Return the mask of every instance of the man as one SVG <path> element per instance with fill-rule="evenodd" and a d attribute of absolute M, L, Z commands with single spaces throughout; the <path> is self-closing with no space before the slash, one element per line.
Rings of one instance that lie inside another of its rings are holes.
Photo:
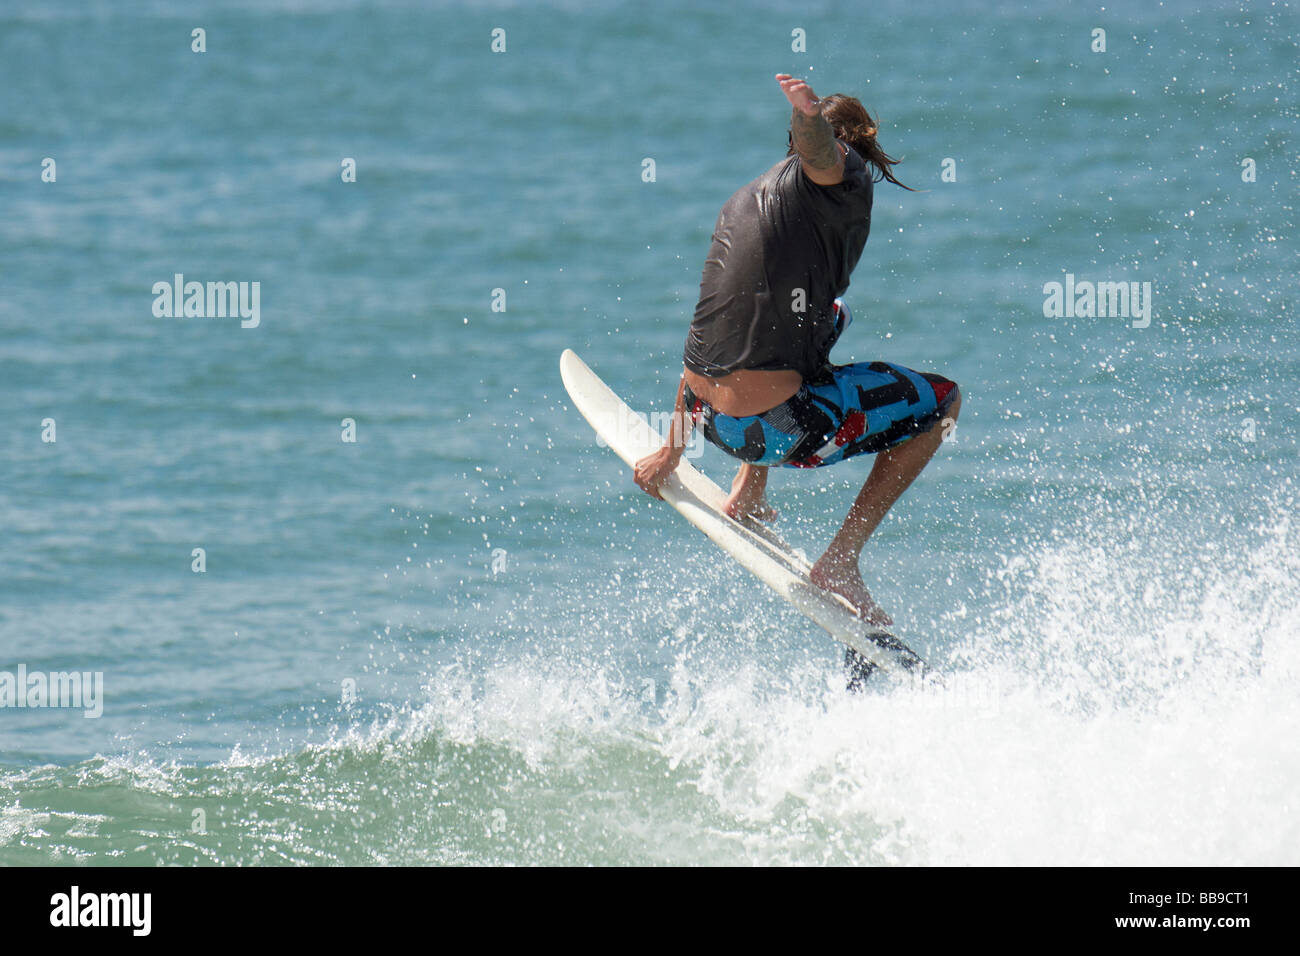
<path fill-rule="evenodd" d="M 960 390 L 949 379 L 884 362 L 831 366 L 828 352 L 850 319 L 841 300 L 868 237 L 874 182 L 884 179 L 902 187 L 890 170 L 895 163 L 876 143 L 876 125 L 857 99 L 839 94 L 819 100 L 807 83 L 784 73 L 775 77 L 793 108 L 788 157 L 734 194 L 720 212 L 703 272 L 700 297 L 684 350 L 684 368 L 668 438 L 662 449 L 636 462 L 634 481 L 651 496 L 679 464 L 690 428 L 702 424 L 706 439 L 742 462 L 726 504 L 727 513 L 737 519 L 771 520 L 775 515 L 763 495 L 769 466 L 816 467 L 866 453 L 878 454 L 871 473 L 837 534 L 810 571 L 813 584 L 844 596 L 864 619 L 884 627 L 893 622 L 866 589 L 858 565 L 862 547 L 896 500 L 931 459 L 960 409 Z"/>

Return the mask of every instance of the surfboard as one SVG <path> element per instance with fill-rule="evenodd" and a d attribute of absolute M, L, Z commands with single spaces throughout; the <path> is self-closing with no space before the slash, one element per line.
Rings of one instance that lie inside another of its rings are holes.
<path fill-rule="evenodd" d="M 817 625 L 868 662 L 893 676 L 920 677 L 928 671 L 920 657 L 891 633 L 861 619 L 846 599 L 816 586 L 809 580 L 810 563 L 772 529 L 755 520 L 736 521 L 722 511 L 728 494 L 684 458 L 674 473 L 658 488 L 663 499 L 710 540 Z M 605 446 L 613 450 L 628 466 L 663 446 L 665 439 L 598 377 L 572 349 L 565 349 L 560 358 L 561 379 L 571 399 Z"/>

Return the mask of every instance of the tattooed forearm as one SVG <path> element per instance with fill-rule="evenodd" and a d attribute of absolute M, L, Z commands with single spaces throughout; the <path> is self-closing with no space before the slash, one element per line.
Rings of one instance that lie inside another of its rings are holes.
<path fill-rule="evenodd" d="M 834 137 L 832 127 L 820 113 L 810 116 L 796 108 L 793 112 L 791 131 L 794 147 L 804 162 L 815 169 L 827 169 L 835 167 L 841 158 Z"/>

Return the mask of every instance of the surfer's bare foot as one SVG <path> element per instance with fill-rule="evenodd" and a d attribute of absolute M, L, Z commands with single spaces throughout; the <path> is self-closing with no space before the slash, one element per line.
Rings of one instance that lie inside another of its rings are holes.
<path fill-rule="evenodd" d="M 765 522 L 771 522 L 777 517 L 777 511 L 768 504 L 765 498 L 765 487 L 768 468 L 763 466 L 755 466 L 747 463 L 742 464 L 733 482 L 732 490 L 724 505 L 724 513 L 736 520 L 750 518 Z"/>
<path fill-rule="evenodd" d="M 813 584 L 823 589 L 843 596 L 864 620 L 881 627 L 893 626 L 893 620 L 875 601 L 866 588 L 857 565 L 856 557 L 851 560 L 836 557 L 828 552 L 815 563 L 810 572 L 810 578 Z"/>

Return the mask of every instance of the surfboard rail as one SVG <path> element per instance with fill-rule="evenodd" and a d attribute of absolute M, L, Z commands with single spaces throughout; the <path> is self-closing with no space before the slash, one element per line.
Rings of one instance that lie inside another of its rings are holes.
<path fill-rule="evenodd" d="M 721 512 L 726 492 L 684 458 L 676 470 L 659 488 L 662 498 L 708 538 L 825 631 L 892 676 L 921 677 L 927 669 L 920 657 L 892 634 L 863 620 L 843 597 L 816 587 L 809 578 L 810 565 L 774 532 L 755 523 L 740 523 Z M 599 436 L 628 466 L 661 447 L 665 439 L 641 416 L 637 414 L 571 349 L 565 349 L 560 358 L 561 378 L 575 406 Z"/>

